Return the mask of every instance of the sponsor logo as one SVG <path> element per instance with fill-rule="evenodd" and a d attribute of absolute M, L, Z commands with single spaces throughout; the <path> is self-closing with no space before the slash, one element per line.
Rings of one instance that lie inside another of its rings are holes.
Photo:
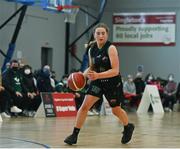
<path fill-rule="evenodd" d="M 59 112 L 73 111 L 77 111 L 76 110 L 75 106 L 56 106 L 56 111 Z"/>
<path fill-rule="evenodd" d="M 73 101 L 75 99 L 71 98 L 54 98 L 55 103 L 56 102 L 63 101 Z"/>

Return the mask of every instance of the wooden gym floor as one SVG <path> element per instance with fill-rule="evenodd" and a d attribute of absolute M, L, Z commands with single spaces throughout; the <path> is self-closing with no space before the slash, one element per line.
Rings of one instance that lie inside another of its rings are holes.
<path fill-rule="evenodd" d="M 80 133 L 79 139 L 77 145 L 70 146 L 66 145 L 63 141 L 65 137 L 71 133 L 73 126 L 75 118 L 71 117 L 61 118 L 28 118 L 20 117 L 16 118 L 4 119 L 0 124 L 0 147 L 3 148 L 42 148 L 106 148 L 175 148 L 173 147 L 180 148 L 180 112 L 173 112 L 169 113 L 165 113 L 164 115 L 160 115 L 148 113 L 149 114 L 138 115 L 135 113 L 129 113 L 129 118 L 132 123 L 133 121 L 136 126 L 132 141 L 128 144 L 125 145 L 121 144 L 121 139 L 123 127 L 119 124 L 117 119 L 113 116 L 110 115 L 106 116 L 88 116 L 85 124 Z"/>

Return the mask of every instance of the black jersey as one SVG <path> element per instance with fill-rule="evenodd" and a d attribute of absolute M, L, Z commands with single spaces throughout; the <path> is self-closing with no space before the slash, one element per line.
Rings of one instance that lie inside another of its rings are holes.
<path fill-rule="evenodd" d="M 97 72 L 98 73 L 106 71 L 112 68 L 111 63 L 108 52 L 109 47 L 112 45 L 110 41 L 107 41 L 104 46 L 100 49 L 97 47 L 97 44 L 94 45 L 92 49 L 91 47 L 90 53 L 93 66 L 93 70 Z M 116 82 L 117 78 L 121 75 L 120 74 L 114 77 L 102 79 L 99 79 L 101 82 L 108 81 L 106 80 L 111 81 L 112 84 L 114 84 L 114 80 L 116 83 L 117 81 Z"/>
<path fill-rule="evenodd" d="M 111 107 L 119 106 L 123 98 L 122 82 L 120 74 L 117 74 L 119 75 L 113 77 L 107 78 L 99 79 L 92 81 L 91 82 L 87 91 L 87 95 L 88 94 L 101 98 L 102 98 L 103 93 L 104 94 L 108 101 Z M 110 58 L 109 57 L 108 50 L 111 45 L 111 42 L 107 41 L 104 46 L 100 49 L 96 46 L 98 45 L 96 44 L 90 49 L 89 54 L 90 54 L 93 67 L 93 70 L 99 73 L 112 69 L 111 64 Z"/>
<path fill-rule="evenodd" d="M 91 48 L 90 53 L 93 66 L 93 70 L 97 72 L 103 72 L 108 70 L 111 69 L 111 64 L 108 53 L 108 50 L 111 44 L 111 42 L 107 41 L 104 46 L 100 49 L 96 46 L 98 45 L 96 44 Z"/>

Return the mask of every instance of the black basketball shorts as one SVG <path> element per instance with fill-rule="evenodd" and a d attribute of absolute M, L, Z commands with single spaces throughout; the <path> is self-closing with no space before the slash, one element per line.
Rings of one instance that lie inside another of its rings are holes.
<path fill-rule="evenodd" d="M 124 98 L 123 93 L 123 85 L 121 79 L 121 77 L 119 76 L 116 77 L 108 79 L 104 79 L 92 81 L 90 84 L 88 89 L 87 90 L 87 94 L 92 95 L 97 97 L 102 98 L 103 94 L 105 96 L 110 106 L 113 107 L 119 106 L 122 102 Z"/>

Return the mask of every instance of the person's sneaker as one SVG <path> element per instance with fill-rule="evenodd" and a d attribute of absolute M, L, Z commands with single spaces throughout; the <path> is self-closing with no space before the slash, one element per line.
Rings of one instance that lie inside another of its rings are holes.
<path fill-rule="evenodd" d="M 96 115 L 91 111 L 88 111 L 87 115 L 90 116 Z"/>
<path fill-rule="evenodd" d="M 129 123 L 127 127 L 125 128 L 123 132 L 123 136 L 121 142 L 122 144 L 126 144 L 127 143 L 131 140 L 132 136 L 135 126 L 133 124 Z"/>
<path fill-rule="evenodd" d="M 11 107 L 10 111 L 13 113 L 21 113 L 22 111 L 22 110 L 15 106 Z"/>
<path fill-rule="evenodd" d="M 69 136 L 63 141 L 69 145 L 72 145 L 77 143 L 77 136 L 76 136 L 72 134 L 72 135 Z"/>
<path fill-rule="evenodd" d="M 34 116 L 36 112 L 34 111 L 29 111 L 28 114 L 29 117 L 34 117 Z"/>
<path fill-rule="evenodd" d="M 95 115 L 99 116 L 101 114 L 94 109 L 92 111 L 94 114 Z"/>
<path fill-rule="evenodd" d="M 5 112 L 2 112 L 1 115 L 2 117 L 6 118 L 10 118 L 12 117 Z"/>
<path fill-rule="evenodd" d="M 164 109 L 165 112 L 172 112 L 172 110 L 170 108 L 166 107 Z"/>
<path fill-rule="evenodd" d="M 22 112 L 22 116 L 30 117 L 29 116 L 29 111 L 27 110 L 23 110 Z"/>

